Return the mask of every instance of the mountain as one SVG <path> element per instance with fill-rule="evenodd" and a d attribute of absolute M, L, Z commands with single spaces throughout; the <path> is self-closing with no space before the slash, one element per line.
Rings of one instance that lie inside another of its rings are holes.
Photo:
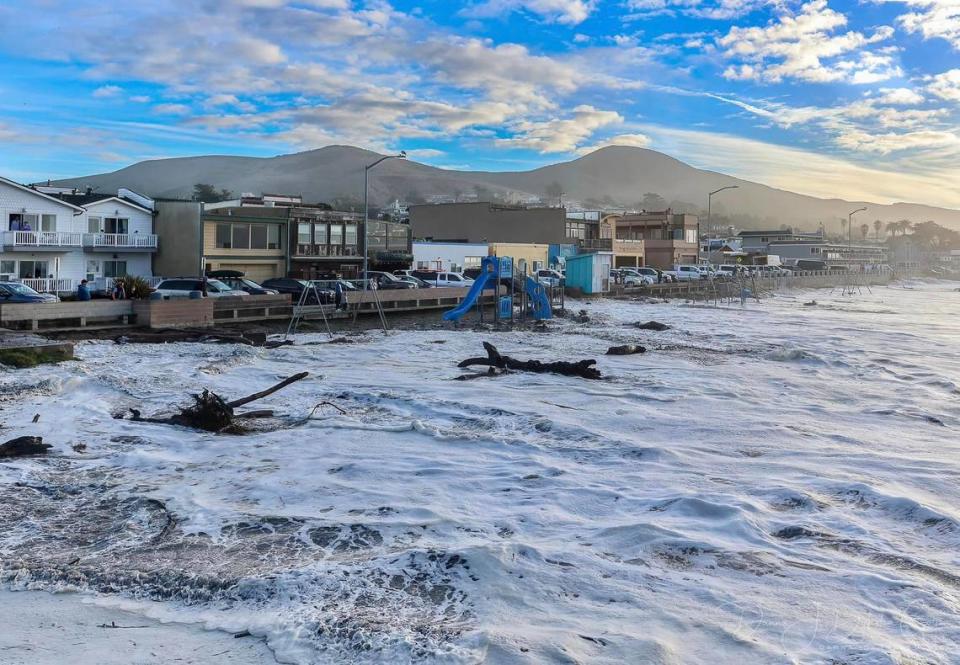
<path fill-rule="evenodd" d="M 370 173 L 370 200 L 375 203 L 437 195 L 491 194 L 508 200 L 540 195 L 559 184 L 566 200 L 602 200 L 624 206 L 635 204 L 648 192 L 658 193 L 667 201 L 702 203 L 707 192 L 734 184 L 739 188 L 725 192 L 715 211 L 729 213 L 739 226 L 754 227 L 789 224 L 812 229 L 822 222 L 833 231 L 852 209 L 868 207 L 858 220 L 872 224 L 873 220 L 933 221 L 960 229 L 960 211 L 908 203 L 887 205 L 811 197 L 696 168 L 658 152 L 642 148 L 615 146 L 601 149 L 575 160 L 521 172 L 482 172 L 446 170 L 407 160 L 387 160 Z M 268 158 L 225 156 L 204 156 L 144 161 L 113 172 L 58 181 L 57 186 L 92 187 L 101 192 L 126 187 L 157 198 L 190 198 L 195 183 L 206 183 L 238 193 L 302 194 L 306 202 L 362 198 L 363 167 L 378 158 L 376 153 L 349 146 L 331 146 L 320 149 Z"/>

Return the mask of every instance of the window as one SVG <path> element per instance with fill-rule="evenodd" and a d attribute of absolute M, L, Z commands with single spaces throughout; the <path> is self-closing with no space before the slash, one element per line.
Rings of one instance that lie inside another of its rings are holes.
<path fill-rule="evenodd" d="M 125 218 L 108 217 L 103 219 L 103 228 L 105 233 L 114 234 L 128 234 L 129 220 Z"/>
<path fill-rule="evenodd" d="M 102 233 L 102 221 L 100 217 L 88 217 L 88 233 Z"/>
<path fill-rule="evenodd" d="M 578 239 L 582 240 L 586 238 L 586 224 L 582 222 L 575 222 L 567 221 L 565 226 L 567 238 Z"/>
<path fill-rule="evenodd" d="M 86 266 L 86 279 L 90 281 L 94 280 L 99 275 L 101 270 L 100 261 L 96 260 L 88 260 Z"/>
<path fill-rule="evenodd" d="M 52 232 L 56 231 L 56 215 L 50 214 L 41 215 L 41 219 L 40 226 L 39 230 L 46 232 Z"/>
<path fill-rule="evenodd" d="M 697 233 L 696 229 L 687 229 L 685 233 L 686 237 L 686 242 L 691 243 L 697 243 Z"/>
<path fill-rule="evenodd" d="M 267 249 L 267 225 L 256 224 L 250 226 L 250 245 L 251 249 Z"/>
<path fill-rule="evenodd" d="M 311 225 L 308 223 L 298 223 L 298 245 L 309 245 L 311 242 Z"/>
<path fill-rule="evenodd" d="M 230 249 L 232 246 L 231 224 L 217 224 L 215 232 L 215 247 L 221 249 Z"/>
<path fill-rule="evenodd" d="M 314 243 L 318 245 L 327 245 L 328 241 L 328 225 L 324 223 L 319 223 L 313 226 L 314 232 Z"/>
<path fill-rule="evenodd" d="M 350 245 L 357 245 L 357 224 L 345 224 L 345 244 Z"/>
<path fill-rule="evenodd" d="M 276 250 L 282 249 L 281 240 L 280 226 L 276 224 L 270 224 L 267 229 L 267 249 Z"/>
<path fill-rule="evenodd" d="M 127 261 L 104 261 L 104 276 L 114 278 L 127 276 Z"/>
<path fill-rule="evenodd" d="M 250 249 L 250 224 L 232 224 L 232 240 L 234 249 Z"/>
<path fill-rule="evenodd" d="M 19 271 L 18 275 L 20 279 L 39 278 L 46 278 L 49 273 L 47 261 L 19 261 Z"/>
<path fill-rule="evenodd" d="M 477 267 L 477 268 L 481 266 L 482 257 L 478 256 L 465 256 L 464 259 L 464 266 L 468 268 L 471 267 Z"/>
<path fill-rule="evenodd" d="M 16 271 L 16 261 L 10 260 L 2 260 L 0 263 L 0 274 L 9 275 L 13 275 Z"/>
<path fill-rule="evenodd" d="M 342 245 L 343 239 L 343 226 L 340 224 L 331 224 L 329 228 L 330 228 L 330 244 L 334 246 L 338 246 Z"/>

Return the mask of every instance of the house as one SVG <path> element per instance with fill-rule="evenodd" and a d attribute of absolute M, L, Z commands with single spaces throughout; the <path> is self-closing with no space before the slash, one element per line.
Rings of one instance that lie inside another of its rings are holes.
<path fill-rule="evenodd" d="M 0 280 L 18 280 L 42 292 L 72 292 L 83 278 L 93 282 L 95 288 L 109 288 L 113 277 L 130 275 L 152 278 L 152 256 L 158 247 L 158 238 L 153 232 L 153 201 L 123 188 L 115 195 L 39 185 L 28 186 L 0 177 Z"/>
<path fill-rule="evenodd" d="M 541 243 L 489 243 L 489 255 L 493 256 L 512 257 L 515 271 L 518 276 L 533 273 L 548 266 L 550 245 Z"/>
<path fill-rule="evenodd" d="M 569 256 L 566 260 L 565 282 L 567 287 L 578 289 L 585 294 L 596 294 L 608 292 L 610 288 L 610 274 L 613 264 L 613 252 L 597 252 Z"/>
<path fill-rule="evenodd" d="M 662 269 L 671 269 L 675 264 L 696 263 L 698 258 L 699 237 L 697 216 L 688 214 L 675 214 L 669 209 L 665 211 L 617 214 L 608 216 L 604 221 L 610 225 L 614 243 L 613 252 L 616 257 L 625 257 L 617 262 L 618 267 L 629 265 L 631 260 L 637 265 L 649 265 Z"/>
<path fill-rule="evenodd" d="M 448 243 L 416 241 L 412 243 L 413 268 L 420 270 L 428 270 L 460 272 L 468 268 L 479 268 L 483 257 L 488 255 L 488 243 Z"/>

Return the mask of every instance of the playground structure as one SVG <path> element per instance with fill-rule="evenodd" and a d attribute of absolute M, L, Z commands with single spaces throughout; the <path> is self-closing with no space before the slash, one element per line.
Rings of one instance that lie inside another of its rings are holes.
<path fill-rule="evenodd" d="M 508 319 L 512 324 L 516 318 L 515 306 L 515 283 L 514 263 L 511 257 L 488 256 L 481 259 L 481 270 L 464 300 L 457 307 L 444 313 L 443 320 L 457 322 L 476 305 L 482 323 L 484 319 L 484 309 L 481 304 L 483 293 L 488 290 L 493 290 L 495 294 L 494 322 L 498 324 Z M 522 287 L 519 291 L 520 299 L 520 318 L 525 321 L 529 314 L 536 322 L 552 318 L 554 295 L 554 289 L 541 283 L 534 278 L 524 274 Z M 559 303 L 562 307 L 562 285 L 555 288 L 559 294 Z M 505 282 L 508 286 L 507 293 L 502 295 L 500 288 Z"/>

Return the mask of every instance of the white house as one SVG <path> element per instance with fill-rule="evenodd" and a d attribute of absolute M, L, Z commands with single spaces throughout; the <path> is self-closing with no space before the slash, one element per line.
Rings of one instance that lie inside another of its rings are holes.
<path fill-rule="evenodd" d="M 488 245 L 483 243 L 432 242 L 415 241 L 412 243 L 413 265 L 414 269 L 459 272 L 467 268 L 479 268 L 482 259 L 488 255 Z"/>
<path fill-rule="evenodd" d="M 20 281 L 42 292 L 72 292 L 83 278 L 91 281 L 96 288 L 109 288 L 113 277 L 131 275 L 152 278 L 152 255 L 156 250 L 158 241 L 153 232 L 152 201 L 126 190 L 117 195 L 86 193 L 55 187 L 29 187 L 0 177 L 0 280 Z"/>

